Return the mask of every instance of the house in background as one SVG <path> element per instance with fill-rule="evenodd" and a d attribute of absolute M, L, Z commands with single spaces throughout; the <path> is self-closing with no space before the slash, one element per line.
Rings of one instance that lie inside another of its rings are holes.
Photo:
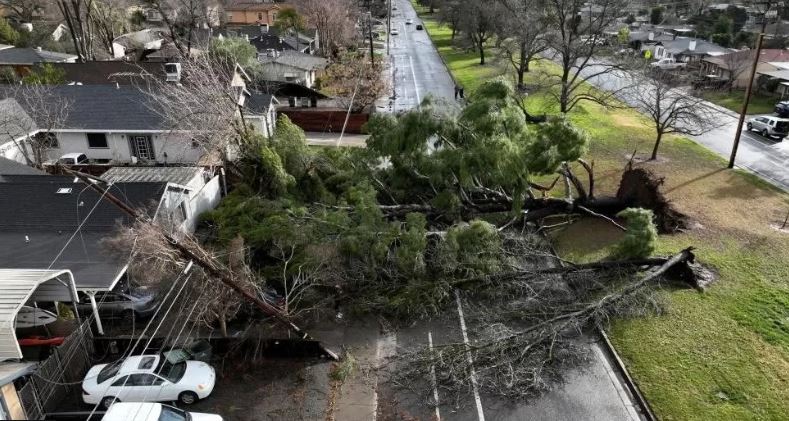
<path fill-rule="evenodd" d="M 706 75 L 715 76 L 725 80 L 729 80 L 731 72 L 734 72 L 737 76 L 733 83 L 733 88 L 745 88 L 748 82 L 750 70 L 756 54 L 756 50 L 743 50 L 723 55 L 704 58 L 702 61 L 702 70 Z M 763 49 L 758 60 L 757 73 L 766 73 L 778 71 L 784 71 L 789 69 L 789 51 L 780 49 Z"/>
<path fill-rule="evenodd" d="M 278 14 L 282 9 L 292 8 L 291 5 L 283 3 L 276 3 L 270 0 L 266 1 L 262 0 L 232 0 L 224 7 L 225 13 L 225 20 L 228 25 L 256 25 L 264 24 L 273 25 L 276 20 Z"/>
<path fill-rule="evenodd" d="M 110 85 L 62 85 L 48 87 L 46 92 L 47 104 L 54 109 L 42 117 L 40 110 L 25 109 L 26 104 L 32 106 L 23 98 L 14 97 L 23 94 L 18 91 L 6 91 L 3 96 L 7 99 L 0 101 L 0 108 L 15 112 L 18 116 L 2 123 L 9 124 L 21 121 L 31 121 L 29 127 L 18 127 L 13 139 L 0 137 L 0 156 L 25 163 L 24 154 L 19 147 L 30 136 L 46 136 L 49 146 L 45 153 L 45 160 L 53 161 L 68 153 L 85 154 L 93 163 L 102 164 L 144 163 L 153 164 L 195 164 L 207 151 L 193 141 L 189 133 L 170 130 L 169 124 L 163 115 L 167 110 L 161 110 L 150 94 L 134 86 Z M 64 104 L 68 104 L 68 111 L 60 122 L 43 121 L 47 116 L 55 114 Z"/>
<path fill-rule="evenodd" d="M 89 61 L 87 62 L 63 63 L 51 63 L 52 67 L 63 71 L 66 84 L 80 84 L 84 85 L 107 84 L 134 85 L 145 86 L 151 80 L 166 80 L 167 74 L 164 63 L 156 62 L 99 61 Z"/>
<path fill-rule="evenodd" d="M 115 38 L 112 43 L 113 51 L 113 58 L 118 59 L 130 56 L 136 61 L 146 52 L 160 50 L 168 36 L 163 29 L 155 28 L 150 28 L 134 32 L 124 34 Z"/>
<path fill-rule="evenodd" d="M 657 60 L 666 58 L 673 59 L 680 62 L 685 62 L 691 64 L 700 64 L 704 58 L 724 55 L 733 51 L 707 41 L 695 38 L 683 37 L 676 37 L 676 39 L 663 41 L 658 42 L 648 48 L 652 53 L 652 59 Z"/>
<path fill-rule="evenodd" d="M 57 63 L 62 62 L 73 63 L 77 61 L 78 55 L 60 53 L 44 50 L 40 48 L 23 48 L 0 44 L 0 68 L 9 68 L 15 71 L 18 76 L 23 77 L 30 73 L 34 66 L 41 63 Z"/>
<path fill-rule="evenodd" d="M 262 64 L 262 78 L 268 80 L 274 81 L 298 83 L 310 88 L 314 86 L 319 73 L 327 67 L 328 63 L 327 59 L 308 54 L 301 53 L 294 51 L 275 52 L 263 55 L 259 55 L 259 60 Z"/>

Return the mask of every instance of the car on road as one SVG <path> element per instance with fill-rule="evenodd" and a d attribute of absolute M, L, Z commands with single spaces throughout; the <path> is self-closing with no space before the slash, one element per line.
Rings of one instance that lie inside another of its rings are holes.
<path fill-rule="evenodd" d="M 155 311 L 158 304 L 155 294 L 146 291 L 138 290 L 133 290 L 128 292 L 116 292 L 112 291 L 104 292 L 97 292 L 95 297 L 100 317 L 109 318 L 119 318 L 128 321 L 145 319 L 151 316 Z M 89 314 L 92 312 L 92 304 L 88 295 L 81 294 L 77 307 L 80 313 Z"/>
<path fill-rule="evenodd" d="M 775 104 L 774 111 L 779 117 L 789 117 L 789 101 L 782 101 Z"/>
<path fill-rule="evenodd" d="M 416 30 L 423 30 L 423 25 L 421 24 L 417 24 L 416 26 Z"/>
<path fill-rule="evenodd" d="M 390 33 L 394 36 L 399 35 L 399 31 L 396 29 L 392 29 Z"/>
<path fill-rule="evenodd" d="M 409 18 L 410 19 L 407 19 L 405 23 L 406 25 L 410 25 L 413 24 L 413 19 Z"/>
<path fill-rule="evenodd" d="M 188 412 L 172 406 L 159 403 L 141 402 L 116 402 L 104 414 L 102 421 L 224 421 L 220 415 L 206 413 Z"/>
<path fill-rule="evenodd" d="M 673 70 L 687 67 L 687 63 L 681 62 L 677 62 L 676 60 L 669 58 L 664 58 L 650 64 L 651 67 L 663 70 Z"/>
<path fill-rule="evenodd" d="M 110 364 L 102 364 L 94 366 L 87 373 L 82 383 L 82 399 L 87 404 L 99 404 L 108 409 L 114 402 L 161 402 L 176 401 L 188 405 L 196 402 L 209 396 L 215 387 L 216 376 L 214 368 L 206 363 L 192 360 L 184 361 L 170 359 L 158 354 L 136 355 Z"/>
<path fill-rule="evenodd" d="M 758 116 L 748 120 L 746 127 L 748 131 L 756 131 L 765 137 L 775 137 L 782 139 L 789 134 L 789 119 L 782 118 L 771 116 Z"/>

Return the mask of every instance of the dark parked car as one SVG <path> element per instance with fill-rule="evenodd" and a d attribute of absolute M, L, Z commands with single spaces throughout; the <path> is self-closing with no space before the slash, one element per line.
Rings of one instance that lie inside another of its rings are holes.
<path fill-rule="evenodd" d="M 416 26 L 416 30 L 423 30 L 423 26 L 421 24 L 417 24 Z"/>
<path fill-rule="evenodd" d="M 789 117 L 789 101 L 782 101 L 775 104 L 774 111 L 779 117 Z"/>
<path fill-rule="evenodd" d="M 129 320 L 135 319 L 144 319 L 151 316 L 154 313 L 158 303 L 154 294 L 142 291 L 131 291 L 129 292 L 97 292 L 95 298 L 98 307 L 99 313 L 102 318 L 121 318 Z M 78 305 L 79 311 L 83 314 L 91 314 L 92 310 L 91 303 L 89 297 L 81 294 L 80 301 Z"/>

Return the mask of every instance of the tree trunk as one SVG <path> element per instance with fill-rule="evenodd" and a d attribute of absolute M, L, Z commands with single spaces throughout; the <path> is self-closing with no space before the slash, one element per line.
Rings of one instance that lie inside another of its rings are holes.
<path fill-rule="evenodd" d="M 480 65 L 485 65 L 485 58 L 484 43 L 481 41 L 480 41 L 476 44 L 478 44 L 479 54 L 480 52 Z"/>
<path fill-rule="evenodd" d="M 456 29 L 455 25 L 451 25 L 452 29 L 451 37 L 451 41 L 454 42 L 456 34 Z"/>
<path fill-rule="evenodd" d="M 655 160 L 657 159 L 657 155 L 660 143 L 661 142 L 663 133 L 662 130 L 658 129 L 656 138 L 654 146 L 650 160 Z"/>

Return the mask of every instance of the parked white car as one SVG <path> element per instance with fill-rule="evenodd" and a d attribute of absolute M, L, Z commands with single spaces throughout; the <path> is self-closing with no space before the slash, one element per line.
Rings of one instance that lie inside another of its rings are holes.
<path fill-rule="evenodd" d="M 672 70 L 687 67 L 687 63 L 682 62 L 678 62 L 673 59 L 669 58 L 664 58 L 650 64 L 654 68 L 658 68 L 664 70 Z"/>
<path fill-rule="evenodd" d="M 407 19 L 405 23 L 407 24 L 405 25 L 409 25 L 413 24 L 413 19 L 409 18 L 410 19 Z"/>
<path fill-rule="evenodd" d="M 116 363 L 96 365 L 89 370 L 82 384 L 83 399 L 85 403 L 92 404 L 101 403 L 104 408 L 109 408 L 115 401 L 148 402 L 178 401 L 184 404 L 191 404 L 210 395 L 215 385 L 215 370 L 208 364 L 198 361 L 172 361 L 159 355 L 142 355 L 129 357 Z"/>
<path fill-rule="evenodd" d="M 159 403 L 137 402 L 115 402 L 103 416 L 102 421 L 224 421 L 220 415 L 214 414 L 191 412 L 184 411 L 175 407 Z"/>

